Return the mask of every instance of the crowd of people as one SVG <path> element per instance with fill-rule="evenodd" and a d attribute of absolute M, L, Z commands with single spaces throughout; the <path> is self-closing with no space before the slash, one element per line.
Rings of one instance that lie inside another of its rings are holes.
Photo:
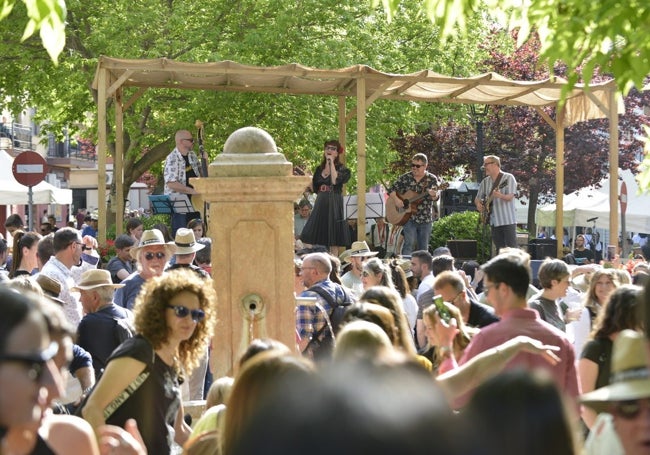
<path fill-rule="evenodd" d="M 274 453 L 538 454 L 650 454 L 650 367 L 644 310 L 650 302 L 649 264 L 642 256 L 632 270 L 547 258 L 534 273 L 529 254 L 513 245 L 509 205 L 517 185 L 511 174 L 503 173 L 497 156 L 485 157 L 486 179 L 476 200 L 499 252 L 485 264 L 455 259 L 446 247 L 431 251 L 423 232 L 431 232 L 441 181 L 427 170 L 426 156 L 414 155 L 411 172 L 402 175 L 388 191 L 395 205 L 411 214 L 391 241 L 392 224 L 379 220 L 366 241 L 353 238 L 344 219 L 341 188 L 351 175 L 341 160 L 343 149 L 337 141 L 327 141 L 313 181 L 315 200 L 298 202 L 294 235 L 298 243 L 294 262 L 296 302 L 295 346 L 287 346 L 273 339 L 253 339 L 238 360 L 231 377 L 211 378 L 208 359 L 215 323 L 229 324 L 216 315 L 217 294 L 210 267 L 211 243 L 203 223 L 194 219 L 183 225 L 146 229 L 140 218 L 128 218 L 124 234 L 115 239 L 116 256 L 106 263 L 97 262 L 96 222 L 91 218 L 86 226 L 61 227 L 45 236 L 12 226 L 13 249 L 0 283 L 0 299 L 6 310 L 0 322 L 0 453 L 166 454 L 173 453 L 228 455 Z M 187 162 L 187 175 L 197 175 L 189 131 L 177 133 L 176 164 Z M 197 422 L 187 422 L 183 402 L 205 398 L 205 412 Z M 194 195 L 186 174 L 170 188 L 181 194 Z M 415 206 L 409 191 L 422 198 Z"/>

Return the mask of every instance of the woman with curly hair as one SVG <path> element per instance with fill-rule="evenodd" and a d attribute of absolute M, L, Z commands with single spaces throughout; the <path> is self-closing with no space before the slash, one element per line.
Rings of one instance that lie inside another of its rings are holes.
<path fill-rule="evenodd" d="M 9 277 L 14 278 L 21 275 L 31 275 L 34 269 L 38 269 L 37 250 L 37 246 L 41 236 L 34 232 L 25 232 L 21 230 L 16 230 L 13 235 L 13 243 L 12 262 Z"/>
<path fill-rule="evenodd" d="M 192 271 L 180 269 L 171 271 L 147 281 L 137 299 L 134 307 L 136 336 L 122 343 L 113 353 L 108 361 L 106 369 L 83 410 L 83 416 L 96 429 L 105 423 L 122 427 L 130 417 L 136 420 L 149 454 L 170 454 L 173 441 L 182 446 L 192 431 L 183 420 L 183 410 L 180 391 L 181 375 L 189 375 L 197 365 L 203 353 L 204 341 L 211 336 L 215 318 L 216 295 L 211 280 L 200 278 Z"/>
<path fill-rule="evenodd" d="M 634 285 L 622 285 L 612 292 L 596 319 L 590 338 L 584 345 L 578 364 L 578 372 L 583 394 L 608 385 L 609 386 L 611 366 L 613 342 L 622 330 L 627 329 L 637 330 L 641 328 L 642 324 L 638 314 L 638 302 L 642 288 Z M 591 407 L 582 407 L 582 418 L 587 427 L 591 428 L 596 419 L 597 415 Z"/>

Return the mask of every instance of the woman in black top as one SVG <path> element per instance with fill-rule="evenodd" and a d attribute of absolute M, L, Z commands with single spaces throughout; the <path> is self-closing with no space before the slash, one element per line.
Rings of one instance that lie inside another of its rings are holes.
<path fill-rule="evenodd" d="M 312 180 L 312 190 L 318 195 L 313 210 L 301 234 L 301 239 L 304 243 L 312 245 L 320 245 L 328 247 L 331 253 L 338 256 L 346 246 L 350 244 L 350 234 L 344 215 L 342 189 L 344 184 L 348 182 L 351 175 L 350 170 L 341 163 L 341 157 L 344 152 L 340 143 L 336 140 L 325 141 L 323 159 L 314 172 Z"/>
<path fill-rule="evenodd" d="M 136 420 L 149 454 L 169 454 L 174 441 L 181 446 L 187 439 L 192 430 L 183 420 L 183 411 L 180 393 L 181 373 L 190 374 L 204 351 L 204 341 L 210 337 L 214 323 L 214 307 L 216 296 L 211 280 L 201 279 L 193 271 L 180 269 L 168 272 L 146 282 L 136 301 L 134 309 L 137 336 L 126 341 L 116 349 L 109 360 L 105 371 L 83 410 L 83 416 L 96 428 L 105 423 L 122 427 L 130 417 Z"/>

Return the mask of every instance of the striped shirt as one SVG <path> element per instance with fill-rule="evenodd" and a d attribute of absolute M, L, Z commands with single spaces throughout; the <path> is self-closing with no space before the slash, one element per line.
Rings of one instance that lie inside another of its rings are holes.
<path fill-rule="evenodd" d="M 502 226 L 516 224 L 516 211 L 515 200 L 506 201 L 498 198 L 493 198 L 492 205 L 490 223 L 493 226 Z M 516 193 L 517 187 L 517 182 L 512 174 L 501 171 L 502 176 L 498 186 L 500 186 L 505 182 L 506 186 L 498 190 L 504 194 L 512 194 Z M 493 180 L 488 176 L 482 180 L 476 197 L 480 200 L 487 199 L 493 185 Z"/>

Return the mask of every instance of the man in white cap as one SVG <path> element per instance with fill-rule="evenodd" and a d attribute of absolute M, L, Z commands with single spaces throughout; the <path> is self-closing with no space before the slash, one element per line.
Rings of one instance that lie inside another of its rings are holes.
<path fill-rule="evenodd" d="M 205 245 L 197 242 L 193 230 L 186 228 L 179 228 L 175 235 L 174 243 L 176 247 L 175 258 L 175 263 L 166 270 L 171 270 L 181 268 L 189 268 L 203 278 L 207 278 L 210 276 L 203 269 L 195 265 L 194 262 L 196 256 L 196 252 L 203 249 Z"/>
<path fill-rule="evenodd" d="M 95 377 L 99 379 L 105 367 L 107 359 L 116 347 L 125 339 L 130 337 L 133 333 L 131 322 L 132 316 L 130 311 L 114 304 L 113 297 L 116 289 L 124 287 L 124 284 L 113 284 L 109 270 L 94 269 L 84 272 L 79 283 L 72 290 L 80 293 L 81 303 L 86 314 L 81 321 L 77 329 L 77 343 L 92 355 Z"/>
<path fill-rule="evenodd" d="M 610 384 L 583 395 L 579 398 L 583 405 L 590 407 L 601 413 L 593 426 L 585 447 L 588 455 L 645 455 L 650 454 L 650 367 L 646 351 L 646 341 L 642 333 L 631 330 L 623 330 L 614 341 L 612 352 Z"/>
<path fill-rule="evenodd" d="M 364 291 L 361 279 L 361 275 L 363 271 L 363 262 L 369 258 L 375 256 L 379 253 L 371 251 L 368 245 L 365 241 L 354 241 L 351 248 L 343 253 L 351 264 L 351 269 L 341 277 L 341 281 L 344 286 L 351 290 L 355 297 L 358 298 Z"/>
<path fill-rule="evenodd" d="M 128 309 L 133 309 L 135 301 L 144 282 L 152 277 L 161 276 L 165 269 L 167 263 L 176 250 L 176 245 L 172 243 L 166 243 L 163 235 L 161 231 L 157 229 L 151 229 L 143 232 L 140 242 L 137 247 L 133 247 L 130 252 L 132 258 L 137 259 L 137 271 L 132 274 L 123 281 L 124 286 L 115 293 L 114 302 L 118 305 Z"/>

